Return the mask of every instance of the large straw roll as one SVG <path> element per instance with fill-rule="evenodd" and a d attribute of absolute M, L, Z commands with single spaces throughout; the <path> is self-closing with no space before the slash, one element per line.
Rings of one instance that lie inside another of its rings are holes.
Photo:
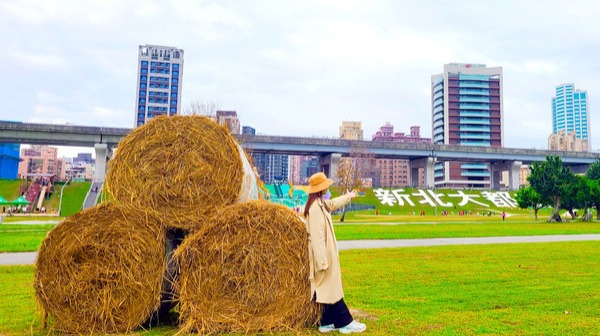
<path fill-rule="evenodd" d="M 165 268 L 165 247 L 164 234 L 159 220 L 151 214 L 114 204 L 103 204 L 77 213 L 67 218 L 52 229 L 42 243 L 36 262 L 34 286 L 38 302 L 55 320 L 54 328 L 66 333 L 88 334 L 97 333 L 117 333 L 129 331 L 143 324 L 160 303 L 162 281 Z"/>
<path fill-rule="evenodd" d="M 180 328 L 183 333 L 196 332 L 200 333 L 223 332 L 252 332 L 282 330 L 295 330 L 303 326 L 316 323 L 318 315 L 317 306 L 311 302 L 307 245 L 307 234 L 304 224 L 295 212 L 283 206 L 263 201 L 250 201 L 229 206 L 219 211 L 219 216 L 195 233 L 187 237 L 175 253 L 175 259 L 180 267 L 180 275 L 175 285 L 180 296 Z"/>
<path fill-rule="evenodd" d="M 227 129 L 209 118 L 201 116 L 161 116 L 153 119 L 146 124 L 135 129 L 118 144 L 117 152 L 109 162 L 106 182 L 109 193 L 119 202 L 155 210 L 169 217 L 169 226 L 185 229 L 190 229 L 201 222 L 196 218 L 214 214 L 217 208 L 235 203 L 239 201 L 258 197 L 253 194 L 247 195 L 248 184 L 255 178 L 251 168 L 244 166 L 245 156 Z M 244 177 L 251 174 L 252 178 Z"/>

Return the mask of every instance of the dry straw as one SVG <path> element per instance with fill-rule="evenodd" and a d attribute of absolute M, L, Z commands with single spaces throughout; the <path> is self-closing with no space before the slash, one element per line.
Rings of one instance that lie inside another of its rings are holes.
<path fill-rule="evenodd" d="M 308 253 L 306 248 L 307 234 L 304 224 L 295 212 L 283 206 L 263 201 L 251 201 L 225 207 L 219 212 L 219 216 L 192 235 L 187 237 L 175 253 L 175 259 L 180 267 L 180 275 L 176 283 L 180 298 L 180 333 L 253 332 L 283 330 L 296 330 L 308 324 L 314 325 L 319 315 L 317 309 L 310 296 Z"/>
<path fill-rule="evenodd" d="M 214 213 L 218 207 L 235 203 L 240 196 L 244 171 L 238 145 L 226 127 L 220 125 L 208 117 L 198 116 L 165 116 L 155 118 L 146 124 L 137 128 L 119 142 L 116 154 L 109 162 L 106 183 L 108 191 L 117 201 L 157 211 L 169 218 L 169 226 L 185 229 L 192 229 L 201 223 L 200 218 Z"/>
<path fill-rule="evenodd" d="M 158 219 L 149 213 L 113 204 L 103 204 L 77 213 L 67 218 L 50 231 L 42 243 L 36 263 L 34 287 L 39 304 L 54 318 L 54 328 L 66 333 L 86 334 L 99 333 L 114 333 L 130 331 L 143 323 L 160 304 L 160 294 L 165 266 L 165 251 L 164 232 Z"/>

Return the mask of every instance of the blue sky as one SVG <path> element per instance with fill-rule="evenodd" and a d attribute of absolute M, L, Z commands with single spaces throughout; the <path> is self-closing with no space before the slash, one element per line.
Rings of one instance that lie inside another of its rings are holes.
<path fill-rule="evenodd" d="M 430 77 L 442 72 L 445 63 L 481 63 L 491 67 L 502 66 L 504 74 L 504 134 L 506 147 L 546 148 L 551 128 L 551 100 L 555 86 L 561 83 L 575 83 L 576 88 L 587 90 L 590 97 L 592 150 L 600 150 L 600 136 L 595 136 L 594 129 L 600 122 L 594 110 L 596 97 L 600 92 L 600 3 L 589 1 L 358 1 L 354 0 L 256 1 L 126 1 L 58 1 L 5 0 L 0 3 L 0 62 L 3 76 L 0 94 L 0 119 L 28 122 L 63 123 L 117 127 L 133 127 L 138 45 L 150 44 L 174 46 L 185 50 L 182 91 L 183 107 L 194 101 L 215 102 L 220 108 L 237 111 L 242 125 L 252 126 L 261 134 L 337 137 L 341 121 L 362 121 L 366 140 L 389 120 L 398 132 L 407 132 L 412 125 L 421 126 L 423 136 L 431 137 Z M 70 156 L 85 150 L 61 148 L 62 155 Z"/>

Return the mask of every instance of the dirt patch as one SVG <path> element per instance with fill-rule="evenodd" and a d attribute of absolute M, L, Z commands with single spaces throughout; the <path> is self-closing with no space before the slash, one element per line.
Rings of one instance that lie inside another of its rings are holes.
<path fill-rule="evenodd" d="M 377 316 L 373 314 L 370 314 L 362 310 L 357 309 L 349 308 L 350 312 L 355 319 L 362 320 L 373 320 L 371 321 L 377 320 Z"/>

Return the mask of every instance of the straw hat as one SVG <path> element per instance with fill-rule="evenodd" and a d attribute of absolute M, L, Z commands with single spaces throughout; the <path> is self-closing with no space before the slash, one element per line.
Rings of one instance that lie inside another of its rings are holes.
<path fill-rule="evenodd" d="M 315 193 L 322 191 L 323 191 L 329 188 L 333 182 L 333 180 L 327 178 L 325 174 L 321 172 L 314 174 L 309 178 L 310 187 L 309 185 L 309 192 L 310 194 Z"/>

